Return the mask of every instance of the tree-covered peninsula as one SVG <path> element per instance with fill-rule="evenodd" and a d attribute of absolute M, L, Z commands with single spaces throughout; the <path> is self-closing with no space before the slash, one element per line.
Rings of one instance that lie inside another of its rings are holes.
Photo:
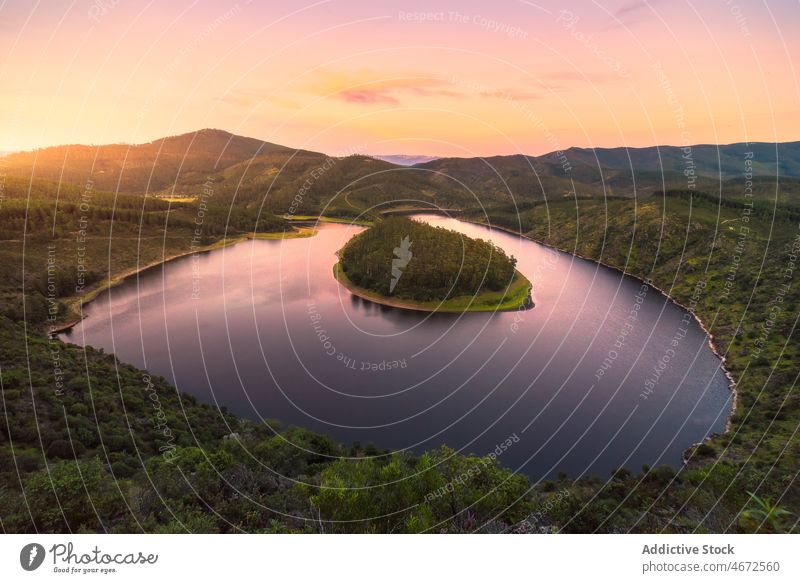
<path fill-rule="evenodd" d="M 469 238 L 457 232 L 440 227 L 436 227 L 404 217 L 394 216 L 376 222 L 373 226 L 354 237 L 339 251 L 339 262 L 334 270 L 337 279 L 355 294 L 365 298 L 392 306 L 436 311 L 479 311 L 516 309 L 529 306 L 531 283 L 515 269 L 516 259 L 488 241 Z"/>

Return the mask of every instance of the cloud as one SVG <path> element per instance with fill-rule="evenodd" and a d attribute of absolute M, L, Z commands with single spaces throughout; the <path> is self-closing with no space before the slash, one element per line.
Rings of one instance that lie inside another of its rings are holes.
<path fill-rule="evenodd" d="M 340 90 L 334 93 L 334 97 L 348 103 L 363 104 L 375 104 L 379 103 L 390 104 L 400 103 L 401 98 L 410 96 L 427 97 L 446 97 L 451 98 L 460 97 L 460 94 L 452 90 L 447 82 L 439 78 L 425 77 L 411 77 L 371 82 L 364 85 Z"/>
<path fill-rule="evenodd" d="M 528 101 L 540 99 L 544 96 L 540 93 L 523 89 L 509 88 L 503 89 L 493 89 L 476 91 L 477 95 L 483 98 L 490 99 L 498 99 L 508 101 Z"/>
<path fill-rule="evenodd" d="M 650 15 L 650 9 L 659 0 L 629 0 L 623 4 L 614 12 L 612 21 L 605 28 L 606 30 L 621 27 L 628 27 L 646 20 Z"/>
<path fill-rule="evenodd" d="M 218 100 L 229 105 L 240 107 L 251 107 L 258 101 L 257 97 L 251 94 L 240 92 L 229 92 L 217 98 Z"/>
<path fill-rule="evenodd" d="M 463 92 L 457 95 L 463 97 L 470 95 L 488 99 L 501 99 L 519 101 L 525 101 L 543 98 L 543 94 L 539 91 L 533 91 L 526 87 L 521 88 L 517 87 L 508 87 L 504 88 L 498 87 L 484 83 L 475 79 L 465 78 L 455 76 L 450 79 L 450 83 Z"/>
<path fill-rule="evenodd" d="M 527 90 L 509 89 L 502 90 L 501 96 L 507 99 L 510 99 L 518 101 L 526 101 L 540 99 L 544 96 L 541 93 Z"/>
<path fill-rule="evenodd" d="M 462 99 L 474 97 L 520 101 L 527 101 L 542 98 L 543 94 L 539 91 L 524 87 L 499 88 L 472 80 L 458 77 L 416 73 L 380 79 L 377 73 L 362 72 L 355 74 L 339 74 L 328 72 L 319 76 L 315 85 L 309 87 L 313 94 L 356 105 L 396 105 L 413 98 L 431 98 Z"/>
<path fill-rule="evenodd" d="M 312 93 L 356 105 L 397 104 L 409 97 L 441 97 L 456 98 L 461 96 L 446 79 L 429 74 L 411 74 L 385 79 L 375 73 L 360 71 L 362 72 L 346 74 L 329 72 L 319 76 L 319 80 L 310 89 Z"/>
<path fill-rule="evenodd" d="M 363 104 L 380 104 L 378 103 L 394 104 L 399 103 L 399 100 L 383 89 L 362 88 L 342 91 L 336 94 L 337 98 L 348 103 Z"/>
<path fill-rule="evenodd" d="M 615 13 L 616 18 L 622 18 L 627 15 L 640 12 L 642 9 L 646 8 L 648 4 L 647 4 L 646 0 L 633 0 L 623 4 Z"/>

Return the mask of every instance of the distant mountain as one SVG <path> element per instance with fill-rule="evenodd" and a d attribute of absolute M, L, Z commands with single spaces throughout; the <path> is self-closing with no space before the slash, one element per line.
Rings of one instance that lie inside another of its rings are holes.
<path fill-rule="evenodd" d="M 157 191 L 171 186 L 182 179 L 198 179 L 260 154 L 294 152 L 289 148 L 250 138 L 237 136 L 223 130 L 205 129 L 200 131 L 159 139 L 145 144 L 77 145 L 65 145 L 12 154 L 5 158 L 9 174 L 30 174 L 33 168 L 35 178 L 84 184 L 91 177 L 95 189 L 140 193 Z"/>
<path fill-rule="evenodd" d="M 211 181 L 213 193 L 211 204 L 235 204 L 237 212 L 258 211 L 297 214 L 315 213 L 324 208 L 326 214 L 358 215 L 364 208 L 400 199 L 432 200 L 432 192 L 422 172 L 404 172 L 404 167 L 363 155 L 334 158 L 322 153 L 290 148 L 213 129 L 205 129 L 143 144 L 81 145 L 60 146 L 13 154 L 3 159 L 8 176 L 85 186 L 90 180 L 93 190 L 142 194 L 175 194 L 196 196 L 202 193 L 207 182 Z"/>
<path fill-rule="evenodd" d="M 774 143 L 752 142 L 716 146 L 708 144 L 692 145 L 689 149 L 673 146 L 660 146 L 640 148 L 570 148 L 565 153 L 569 159 L 589 165 L 618 170 L 631 170 L 649 172 L 677 172 L 682 173 L 693 164 L 696 172 L 700 175 L 712 178 L 732 178 L 744 175 L 746 168 L 746 160 L 751 159 L 753 173 L 757 175 L 800 177 L 800 142 Z"/>
<path fill-rule="evenodd" d="M 372 155 L 371 157 L 401 166 L 411 166 L 439 159 L 440 158 L 435 156 L 413 155 Z"/>
<path fill-rule="evenodd" d="M 687 189 L 693 172 L 695 190 L 719 190 L 720 182 L 731 183 L 742 178 L 747 170 L 763 184 L 778 178 L 791 184 L 795 192 L 800 174 L 800 142 L 783 143 L 741 143 L 726 145 L 694 145 L 687 149 L 673 146 L 658 146 L 642 148 L 572 148 L 539 156 L 512 155 L 483 158 L 444 158 L 413 166 L 431 172 L 430 180 L 440 186 L 449 183 L 460 183 L 472 192 L 510 200 L 512 194 L 515 201 L 558 196 L 624 196 L 643 195 L 665 189 Z"/>
<path fill-rule="evenodd" d="M 207 181 L 213 182 L 214 204 L 233 206 L 237 212 L 262 211 L 296 214 L 322 213 L 355 217 L 366 209 L 376 209 L 393 202 L 436 205 L 451 208 L 472 208 L 483 205 L 507 206 L 512 213 L 515 206 L 563 197 L 644 196 L 665 189 L 686 189 L 692 180 L 695 190 L 717 193 L 722 183 L 723 194 L 742 195 L 741 177 L 751 167 L 758 195 L 773 196 L 778 178 L 783 203 L 800 194 L 800 142 L 692 146 L 690 150 L 672 146 L 640 148 L 574 148 L 538 156 L 515 155 L 478 158 L 434 158 L 402 155 L 373 157 L 360 155 L 335 158 L 316 152 L 297 150 L 211 128 L 136 145 L 120 144 L 97 146 L 69 145 L 15 153 L 3 158 L 5 172 L 11 177 L 40 179 L 85 186 L 90 178 L 94 189 L 139 194 L 145 193 L 198 195 Z"/>

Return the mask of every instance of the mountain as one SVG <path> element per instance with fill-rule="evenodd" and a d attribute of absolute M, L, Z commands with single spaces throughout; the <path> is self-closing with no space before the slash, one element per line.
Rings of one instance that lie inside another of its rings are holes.
<path fill-rule="evenodd" d="M 326 214 L 352 216 L 360 214 L 365 208 L 400 199 L 430 199 L 431 192 L 424 173 L 367 156 L 357 155 L 336 158 L 317 152 L 298 150 L 214 129 L 206 129 L 142 144 L 82 145 L 60 146 L 13 154 L 2 159 L 8 176 L 78 186 L 94 190 L 135 194 L 176 195 L 197 197 L 205 192 L 213 192 L 213 197 L 207 204 L 235 206 L 237 211 L 260 210 L 282 214 L 311 214 L 324 210 Z"/>
<path fill-rule="evenodd" d="M 432 161 L 441 158 L 436 156 L 414 155 L 372 155 L 371 157 L 401 166 L 412 166 L 414 165 Z"/>
<path fill-rule="evenodd" d="M 569 159 L 582 163 L 617 170 L 630 170 L 632 166 L 636 171 L 655 172 L 675 172 L 682 173 L 693 164 L 698 175 L 713 178 L 733 178 L 741 176 L 746 172 L 746 159 L 751 159 L 753 173 L 757 175 L 800 177 L 800 142 L 774 143 L 753 142 L 722 145 L 699 144 L 685 148 L 673 146 L 660 146 L 640 148 L 569 148 L 565 153 Z"/>
<path fill-rule="evenodd" d="M 4 158 L 8 173 L 61 182 L 84 184 L 91 178 L 94 189 L 136 193 L 155 192 L 169 187 L 182 180 L 201 182 L 206 175 L 261 154 L 281 153 L 288 154 L 294 151 L 289 148 L 215 129 L 205 129 L 200 131 L 159 139 L 145 144 L 77 145 L 59 146 L 12 154 Z"/>
<path fill-rule="evenodd" d="M 213 188 L 213 204 L 230 207 L 241 213 L 258 212 L 352 216 L 393 203 L 415 206 L 431 204 L 451 208 L 476 208 L 484 205 L 514 208 L 539 201 L 578 197 L 618 197 L 645 196 L 663 190 L 695 190 L 741 197 L 743 173 L 752 168 L 754 191 L 758 196 L 773 197 L 778 193 L 780 202 L 793 203 L 800 192 L 800 142 L 716 145 L 696 145 L 688 149 L 672 146 L 637 148 L 572 148 L 539 156 L 513 155 L 476 158 L 436 158 L 408 165 L 422 156 L 351 156 L 336 158 L 317 152 L 294 149 L 210 128 L 141 144 L 69 145 L 15 153 L 2 158 L 5 171 L 10 177 L 42 179 L 105 191 L 141 194 L 199 196 L 210 184 Z"/>
<path fill-rule="evenodd" d="M 469 192 L 502 199 L 519 201 L 567 196 L 641 196 L 666 189 L 719 191 L 721 178 L 723 191 L 741 193 L 741 182 L 746 172 L 752 171 L 754 181 L 759 183 L 759 191 L 768 194 L 778 178 L 785 189 L 800 193 L 800 142 L 782 143 L 741 143 L 726 145 L 694 145 L 688 148 L 661 146 L 641 148 L 571 148 L 538 156 L 513 155 L 482 158 L 443 158 L 413 166 L 430 173 L 430 180 L 437 184 L 456 183 L 464 186 Z"/>

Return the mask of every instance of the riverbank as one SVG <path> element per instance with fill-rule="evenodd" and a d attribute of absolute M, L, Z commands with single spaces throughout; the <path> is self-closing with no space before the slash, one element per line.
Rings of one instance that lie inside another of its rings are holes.
<path fill-rule="evenodd" d="M 348 224 L 367 227 L 372 226 L 373 222 L 369 220 L 361 219 L 355 219 L 335 217 L 327 217 L 323 215 L 282 215 L 281 218 L 291 222 L 312 224 L 317 223 Z"/>
<path fill-rule="evenodd" d="M 355 285 L 347 276 L 341 268 L 341 264 L 337 262 L 333 269 L 334 278 L 352 294 L 364 300 L 394 308 L 413 311 L 435 313 L 495 312 L 527 310 L 534 307 L 531 297 L 532 284 L 523 274 L 515 270 L 515 277 L 506 289 L 502 291 L 485 292 L 476 296 L 463 296 L 441 301 L 436 300 L 424 302 L 388 297 Z"/>
<path fill-rule="evenodd" d="M 352 283 L 340 269 L 337 262 L 333 274 L 338 282 L 354 295 L 367 301 L 399 309 L 422 312 L 456 313 L 471 312 L 515 311 L 525 307 L 527 298 L 529 308 L 534 306 L 530 298 L 531 283 L 518 272 L 514 282 L 517 286 L 510 290 L 503 302 L 503 292 L 493 292 L 487 297 L 484 293 L 474 299 L 470 297 L 456 298 L 442 302 L 417 302 L 386 297 L 359 287 Z M 56 335 L 70 330 L 82 321 L 83 317 L 81 306 L 91 301 L 104 291 L 121 283 L 127 278 L 170 261 L 196 253 L 203 253 L 238 243 L 253 238 L 273 240 L 313 236 L 317 231 L 313 227 L 298 226 L 294 232 L 247 234 L 232 238 L 224 239 L 203 247 L 170 255 L 144 265 L 122 271 L 81 296 L 71 299 L 67 305 L 73 313 L 81 316 L 55 325 L 49 329 L 50 335 Z M 731 430 L 731 420 L 738 406 L 738 396 L 736 379 L 725 367 L 726 358 L 716 346 L 713 335 L 695 312 L 647 279 L 625 271 L 613 265 L 535 239 L 521 232 L 498 225 L 488 225 L 482 222 L 462 217 L 457 218 L 463 221 L 508 233 L 573 256 L 604 266 L 643 282 L 666 297 L 676 305 L 689 312 L 706 334 L 709 348 L 721 360 L 721 370 L 728 380 L 732 397 L 731 410 L 726 421 L 725 434 Z M 318 217 L 297 217 L 297 221 L 316 220 L 323 223 L 352 223 L 347 220 Z M 522 283 L 519 277 L 524 279 L 528 286 L 522 296 Z"/>
<path fill-rule="evenodd" d="M 213 243 L 188 250 L 166 255 L 152 262 L 123 270 L 96 284 L 84 294 L 72 296 L 64 300 L 64 304 L 69 312 L 77 316 L 64 321 L 56 322 L 48 327 L 47 332 L 51 337 L 68 331 L 75 327 L 86 317 L 83 313 L 82 306 L 90 302 L 103 292 L 123 283 L 128 278 L 180 258 L 196 254 L 205 253 L 218 249 L 234 245 L 247 240 L 277 240 L 312 237 L 317 233 L 316 228 L 300 226 L 288 231 L 269 233 L 249 233 L 218 240 Z"/>
<path fill-rule="evenodd" d="M 706 334 L 708 346 L 712 352 L 721 362 L 720 369 L 729 382 L 729 386 L 732 396 L 731 409 L 727 419 L 724 433 L 728 433 L 731 429 L 731 421 L 736 411 L 738 400 L 737 382 L 735 378 L 725 366 L 727 358 L 719 349 L 714 341 L 715 338 L 701 318 L 697 315 L 696 311 L 680 302 L 664 289 L 656 285 L 649 279 L 624 270 L 595 258 L 584 256 L 576 252 L 565 249 L 534 238 L 519 231 L 499 225 L 490 225 L 484 222 L 459 216 L 458 220 L 493 229 L 520 237 L 541 245 L 611 269 L 642 282 L 663 295 L 673 303 L 682 309 L 690 313 L 698 325 Z M 689 447 L 686 452 L 700 444 L 696 443 Z M 688 456 L 684 453 L 684 463 L 688 463 Z M 710 435 L 707 440 L 711 439 Z"/>
<path fill-rule="evenodd" d="M 702 438 L 703 434 L 695 434 L 692 438 L 686 439 L 680 443 L 680 447 L 676 448 L 676 455 L 669 461 L 669 465 L 673 468 L 681 468 L 681 450 L 690 446 L 691 443 L 697 441 Z M 367 314 L 374 318 L 378 316 L 382 310 L 376 310 L 376 306 L 372 304 L 363 304 L 354 298 L 353 299 L 354 303 L 352 309 L 357 313 Z M 335 261 L 330 261 L 330 256 L 335 250 L 336 246 L 331 246 L 331 248 L 327 250 L 327 254 L 328 260 L 323 260 L 320 262 L 324 268 L 321 270 L 317 269 L 313 270 L 324 279 L 327 277 L 326 272 L 330 273 L 330 269 Z M 393 310 L 391 311 L 386 310 L 387 313 L 379 318 L 382 321 L 386 319 L 391 320 L 404 319 L 413 316 L 409 315 L 404 316 L 401 312 Z M 708 454 L 705 450 L 701 450 L 700 453 L 703 457 L 696 456 L 690 464 L 690 468 L 696 468 L 700 464 L 704 464 L 708 459 Z M 335 302 L 336 300 L 337 288 L 339 284 L 328 279 L 326 283 L 328 290 L 326 295 L 333 297 Z M 441 318 L 435 318 L 431 319 L 431 324 L 435 325 L 448 324 L 456 320 L 456 318 L 445 317 L 443 321 Z M 577 266 L 582 270 L 588 272 L 593 272 L 596 268 L 588 263 L 578 262 L 579 265 L 573 266 L 572 270 Z M 466 324 L 469 326 L 473 324 L 479 324 L 486 318 L 476 317 L 474 318 L 468 318 L 466 322 L 472 322 L 472 324 Z M 155 284 L 160 286 L 160 273 L 151 273 L 150 281 L 151 280 L 155 279 Z M 248 248 L 251 246 L 248 245 L 239 247 L 237 252 L 240 253 L 249 254 Z M 568 256 L 563 256 L 560 262 L 569 268 L 570 261 Z M 348 294 L 346 294 L 339 299 L 344 299 L 345 308 L 351 308 L 350 303 L 347 298 Z M 615 279 L 614 273 L 606 271 L 603 277 L 606 279 Z M 722 427 L 724 421 L 721 414 L 719 426 L 715 427 L 715 431 L 722 431 Z M 648 471 L 648 479 L 651 480 L 658 476 L 663 475 L 663 473 L 655 474 L 657 473 L 650 474 Z M 134 292 L 138 282 L 133 280 L 132 280 L 127 283 L 132 284 L 131 288 Z M 316 245 L 312 240 L 300 244 L 301 246 L 312 245 L 312 246 Z M 224 251 L 226 252 L 215 254 L 218 259 L 226 255 L 229 251 Z M 472 229 L 469 229 L 465 232 L 472 234 L 473 237 L 481 236 L 475 234 Z M 542 251 L 537 251 L 533 250 L 523 244 L 523 247 L 527 247 L 530 249 L 529 250 L 538 254 L 542 254 Z M 628 468 L 632 471 L 639 467 L 638 464 L 630 466 L 632 467 Z M 94 324 L 94 318 L 96 317 L 93 313 L 92 322 L 90 326 Z M 183 383 L 184 386 L 191 386 L 191 383 Z M 533 318 L 537 318 L 535 315 L 537 312 L 532 312 Z M 700 346 L 701 339 L 699 337 L 697 345 Z M 576 497 L 575 499 L 579 499 L 577 494 L 573 493 L 572 495 Z M 321 234 L 325 233 L 324 227 L 321 230 Z M 695 449 L 690 449 L 691 454 L 695 452 Z M 184 264 L 188 269 L 188 260 Z M 278 248 L 277 244 L 270 246 L 276 248 Z M 684 418 L 683 418 L 677 422 L 680 424 Z M 556 330 L 555 334 L 558 335 L 559 331 Z M 262 245 L 262 247 L 268 247 L 268 245 Z M 90 314 L 93 310 L 87 310 Z M 413 314 L 413 312 L 407 312 L 407 314 Z M 495 318 L 489 317 L 489 321 Z M 529 379 L 534 375 L 528 375 Z M 605 470 L 599 473 L 607 473 Z M 523 269 L 526 273 L 530 271 Z M 123 357 L 123 360 L 130 360 Z M 563 240 L 558 242 L 563 244 Z M 556 280 L 556 282 L 560 281 L 560 278 Z M 662 302 L 658 302 L 659 307 Z M 334 235 L 333 240 L 337 239 Z M 268 255 L 270 253 L 268 249 L 267 251 Z M 546 253 L 543 257 L 547 257 Z M 393 311 L 395 315 L 391 315 Z M 715 385 L 719 388 L 719 384 Z M 699 390 L 703 390 L 701 386 Z M 579 487 L 576 491 L 580 491 Z M 153 275 L 157 276 L 154 279 Z M 105 302 L 105 299 L 100 301 Z M 342 339 L 341 342 L 345 342 Z"/>

